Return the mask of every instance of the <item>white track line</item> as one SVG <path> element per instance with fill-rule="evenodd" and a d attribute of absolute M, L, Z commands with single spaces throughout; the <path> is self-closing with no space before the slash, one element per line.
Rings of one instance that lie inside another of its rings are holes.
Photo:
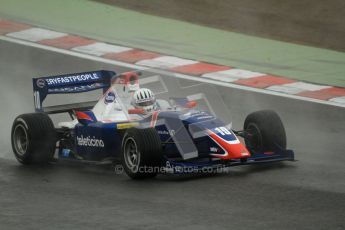
<path fill-rule="evenodd" d="M 278 96 L 300 100 L 322 104 L 336 106 L 345 108 L 345 104 L 342 104 L 331 101 L 326 101 L 310 98 L 287 94 L 282 93 L 263 89 L 259 89 L 235 84 L 216 81 L 208 79 L 201 77 L 193 76 L 177 73 L 173 73 L 165 70 L 155 69 L 148 67 L 141 66 L 113 60 L 110 60 L 100 57 L 84 54 L 69 50 L 65 50 L 36 43 L 31 42 L 8 37 L 4 36 L 0 36 L 0 40 L 28 46 L 41 49 L 59 53 L 76 57 L 104 63 L 118 66 L 150 72 L 156 74 L 158 74 L 170 76 L 188 80 L 192 80 L 201 82 L 211 84 L 232 88 L 250 91 L 260 93 L 271 95 Z"/>

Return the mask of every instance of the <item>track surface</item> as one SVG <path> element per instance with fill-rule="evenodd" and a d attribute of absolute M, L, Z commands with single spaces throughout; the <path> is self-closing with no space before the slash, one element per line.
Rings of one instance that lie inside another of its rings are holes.
<path fill-rule="evenodd" d="M 13 159 L 10 144 L 10 127 L 15 115 L 32 111 L 31 77 L 100 69 L 114 69 L 121 73 L 126 69 L 0 41 L 0 89 L 1 95 L 0 128 L 0 229 L 51 229 L 178 229 L 308 229 L 344 229 L 345 197 L 345 158 L 343 141 L 345 136 L 345 110 L 340 108 L 250 92 L 162 77 L 170 92 L 186 95 L 203 92 L 215 107 L 214 111 L 227 119 L 221 106 L 214 102 L 223 99 L 232 115 L 232 120 L 236 129 L 241 127 L 246 114 L 259 109 L 275 109 L 281 116 L 286 127 L 289 147 L 295 150 L 299 162 L 290 162 L 268 166 L 233 168 L 227 173 L 215 176 L 196 176 L 192 177 L 160 176 L 155 179 L 139 182 L 130 180 L 124 175 L 116 175 L 111 167 L 107 167 L 66 164 L 55 164 L 48 167 L 22 167 Z M 177 89 L 182 86 L 191 86 L 184 89 Z M 150 75 L 145 72 L 144 77 Z"/>

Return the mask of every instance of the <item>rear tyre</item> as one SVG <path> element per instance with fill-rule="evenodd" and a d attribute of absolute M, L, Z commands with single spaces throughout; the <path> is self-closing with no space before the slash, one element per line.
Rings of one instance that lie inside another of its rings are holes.
<path fill-rule="evenodd" d="M 20 163 L 25 164 L 45 164 L 52 160 L 53 156 L 55 152 L 56 144 L 56 134 L 55 129 L 53 123 L 48 115 L 43 113 L 32 113 L 30 114 L 23 114 L 17 117 L 14 121 L 12 126 L 11 137 L 11 142 L 13 151 L 16 158 Z"/>
<path fill-rule="evenodd" d="M 245 142 L 248 149 L 251 153 L 258 153 L 274 151 L 285 150 L 286 148 L 286 135 L 284 127 L 282 122 L 278 114 L 271 110 L 263 110 L 249 114 L 245 120 L 244 125 L 244 129 L 246 133 Z"/>
<path fill-rule="evenodd" d="M 159 167 L 162 161 L 162 147 L 161 143 L 160 138 L 155 129 L 151 128 L 141 129 L 135 128 L 131 128 L 126 131 L 123 138 L 121 153 L 121 162 L 124 169 L 127 175 L 133 179 L 143 179 L 153 177 L 157 175 Z"/>

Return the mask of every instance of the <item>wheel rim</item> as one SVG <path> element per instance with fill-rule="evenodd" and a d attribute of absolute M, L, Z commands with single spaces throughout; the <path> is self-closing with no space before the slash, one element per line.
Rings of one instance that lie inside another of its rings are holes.
<path fill-rule="evenodd" d="M 29 143 L 28 136 L 27 132 L 24 126 L 20 124 L 18 124 L 15 128 L 13 135 L 14 146 L 17 154 L 18 154 L 22 156 L 26 153 L 28 146 Z"/>
<path fill-rule="evenodd" d="M 245 140 L 246 146 L 253 152 L 257 152 L 262 151 L 263 146 L 263 142 L 261 133 L 259 128 L 256 124 L 252 123 L 250 123 L 247 127 L 246 131 L 247 133 L 247 137 Z"/>
<path fill-rule="evenodd" d="M 130 137 L 128 139 L 127 137 L 124 147 L 124 155 L 125 162 L 128 168 L 134 173 L 135 173 L 138 171 L 140 162 L 140 153 L 138 150 L 137 145 L 134 139 Z"/>

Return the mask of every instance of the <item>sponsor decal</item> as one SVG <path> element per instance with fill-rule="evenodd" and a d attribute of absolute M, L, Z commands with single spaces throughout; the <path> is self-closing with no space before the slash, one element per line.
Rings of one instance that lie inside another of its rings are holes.
<path fill-rule="evenodd" d="M 165 130 L 158 130 L 157 133 L 161 135 L 167 135 L 174 136 L 176 132 L 174 131 L 176 130 L 167 130 L 169 131 Z"/>
<path fill-rule="evenodd" d="M 49 86 L 57 85 L 61 84 L 70 83 L 78 83 L 92 80 L 96 80 L 100 79 L 98 75 L 95 73 L 91 73 L 93 74 L 87 74 L 73 75 L 58 77 L 47 78 L 46 81 Z"/>
<path fill-rule="evenodd" d="M 210 147 L 210 152 L 218 152 L 219 150 L 219 148 L 215 147 Z"/>
<path fill-rule="evenodd" d="M 104 143 L 103 140 L 99 139 L 97 139 L 93 136 L 94 137 L 87 136 L 89 137 L 84 137 L 82 134 L 79 138 L 77 135 L 77 144 L 80 146 L 95 147 L 99 147 L 103 148 L 104 147 Z"/>
<path fill-rule="evenodd" d="M 115 94 L 112 92 L 108 92 L 104 99 L 104 103 L 107 104 L 114 102 L 116 97 L 115 98 Z"/>
<path fill-rule="evenodd" d="M 41 104 L 40 95 L 39 91 L 35 91 L 34 94 L 34 98 L 35 108 L 40 110 L 41 108 Z"/>
<path fill-rule="evenodd" d="M 209 115 L 205 115 L 207 116 L 198 116 L 196 119 L 198 120 L 209 119 L 213 118 L 213 116 Z"/>
<path fill-rule="evenodd" d="M 214 118 L 214 117 L 206 112 L 202 111 L 191 111 L 193 112 L 188 112 L 182 115 L 181 118 L 183 120 L 188 120 L 186 119 L 194 118 L 198 120 L 201 120 Z"/>
<path fill-rule="evenodd" d="M 69 87 L 58 88 L 48 89 L 48 92 L 51 93 L 63 93 L 74 92 L 78 92 L 90 90 L 94 89 L 101 86 L 101 84 L 97 83 L 93 84 L 79 86 L 75 86 Z"/>
<path fill-rule="evenodd" d="M 130 123 L 123 123 L 117 124 L 117 129 L 126 129 L 137 126 L 140 124 L 137 122 L 132 122 Z"/>
<path fill-rule="evenodd" d="M 37 87 L 42 88 L 44 88 L 45 84 L 46 86 L 46 81 L 43 79 L 38 79 L 36 82 Z"/>

